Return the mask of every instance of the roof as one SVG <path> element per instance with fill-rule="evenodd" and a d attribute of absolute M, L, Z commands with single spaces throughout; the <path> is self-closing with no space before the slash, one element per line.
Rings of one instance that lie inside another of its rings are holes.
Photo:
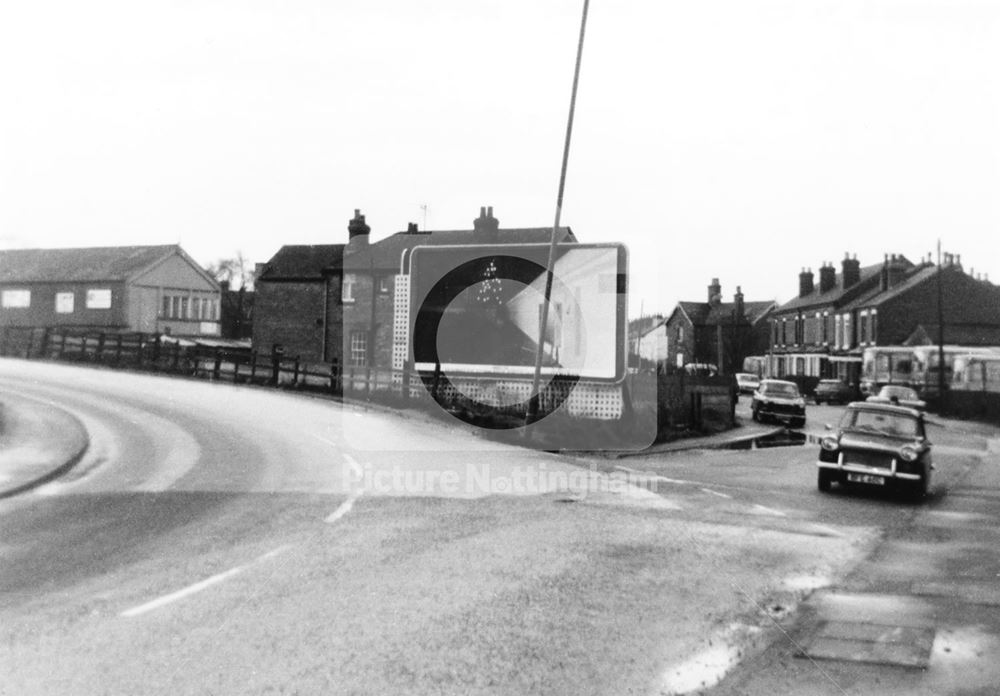
<path fill-rule="evenodd" d="M 713 305 L 706 302 L 689 302 L 681 301 L 678 305 L 694 325 L 709 326 L 731 323 L 737 306 L 734 302 L 728 303 L 724 302 Z M 773 301 L 756 301 L 752 302 L 744 302 L 744 315 L 750 323 L 754 323 L 769 312 L 777 304 Z"/>
<path fill-rule="evenodd" d="M 345 266 L 349 268 L 365 269 L 373 267 L 380 269 L 399 269 L 403 251 L 421 245 L 500 244 L 515 244 L 548 243 L 551 237 L 552 227 L 548 228 L 515 228 L 501 229 L 494 233 L 478 233 L 472 230 L 462 230 L 399 232 L 378 241 L 365 244 L 350 244 L 345 250 Z M 560 227 L 556 242 L 563 243 L 575 243 L 577 240 L 569 227 Z"/>
<path fill-rule="evenodd" d="M 157 245 L 151 246 L 95 247 L 80 248 L 0 250 L 0 283 L 121 281 L 126 280 L 173 254 L 178 253 L 188 258 L 178 245 Z"/>
<path fill-rule="evenodd" d="M 345 246 L 341 244 L 330 244 L 328 245 L 285 245 L 266 263 L 256 281 L 305 280 L 323 280 L 323 271 L 341 268 Z"/>
<path fill-rule="evenodd" d="M 778 312 L 782 312 L 808 307 L 838 305 L 847 299 L 855 297 L 860 293 L 869 292 L 873 280 L 877 281 L 883 267 L 883 262 L 859 268 L 860 280 L 848 288 L 843 288 L 843 273 L 836 273 L 833 287 L 825 292 L 820 292 L 820 284 L 816 283 L 812 292 L 804 296 L 798 296 L 778 307 Z"/>

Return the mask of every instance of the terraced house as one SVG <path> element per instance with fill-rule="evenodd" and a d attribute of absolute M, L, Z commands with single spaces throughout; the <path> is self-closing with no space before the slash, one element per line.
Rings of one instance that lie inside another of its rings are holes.
<path fill-rule="evenodd" d="M 770 319 L 771 343 L 768 355 L 768 372 L 771 376 L 795 378 L 809 387 L 815 379 L 834 377 L 859 387 L 863 352 L 867 347 L 911 345 L 939 335 L 939 314 L 944 320 L 946 342 L 961 336 L 963 343 L 986 344 L 1000 332 L 1000 289 L 988 281 L 963 270 L 960 256 L 946 254 L 940 267 L 931 261 L 931 254 L 914 264 L 903 255 L 885 255 L 882 263 L 862 267 L 856 257 L 844 256 L 839 273 L 832 263 L 823 263 L 819 270 L 818 284 L 811 269 L 803 268 L 799 275 L 799 291 L 797 296 L 777 309 Z"/>

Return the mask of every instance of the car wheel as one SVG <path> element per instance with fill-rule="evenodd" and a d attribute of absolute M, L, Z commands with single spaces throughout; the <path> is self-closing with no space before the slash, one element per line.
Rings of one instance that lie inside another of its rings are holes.
<path fill-rule="evenodd" d="M 830 491 L 833 480 L 833 473 L 826 469 L 818 469 L 817 487 L 819 491 L 824 492 Z"/>

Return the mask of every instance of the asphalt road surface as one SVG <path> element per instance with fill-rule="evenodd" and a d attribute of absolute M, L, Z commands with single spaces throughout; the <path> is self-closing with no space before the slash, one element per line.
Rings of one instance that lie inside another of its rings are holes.
<path fill-rule="evenodd" d="M 891 530 L 901 530 L 983 462 L 986 435 L 955 437 L 943 444 L 930 502 L 919 506 L 879 494 L 824 495 L 815 491 L 815 446 L 745 451 L 693 452 L 618 460 L 565 457 L 490 443 L 466 426 L 277 391 L 83 367 L 0 360 L 0 389 L 56 403 L 83 420 L 93 438 L 87 456 L 68 476 L 0 504 L 0 694 L 119 694 L 548 693 L 559 694 L 686 693 L 712 685 L 729 670 L 774 650 L 807 593 L 839 582 L 874 553 Z"/>

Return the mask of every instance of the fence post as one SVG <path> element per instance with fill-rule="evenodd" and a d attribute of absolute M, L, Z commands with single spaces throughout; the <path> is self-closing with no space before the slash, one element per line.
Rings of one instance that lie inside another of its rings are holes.
<path fill-rule="evenodd" d="M 441 372 L 441 366 L 440 362 L 436 362 L 433 376 L 432 389 L 432 397 L 436 402 L 438 399 L 438 391 Z"/>
<path fill-rule="evenodd" d="M 95 354 L 95 361 L 100 361 L 103 356 L 104 349 L 106 340 L 106 333 L 100 332 L 98 338 L 98 343 L 97 348 Z"/>
<path fill-rule="evenodd" d="M 250 374 L 250 383 L 252 384 L 256 376 L 257 358 L 257 353 L 254 351 L 252 351 L 250 365 L 251 369 Z"/>
<path fill-rule="evenodd" d="M 295 356 L 294 367 L 292 386 L 294 387 L 298 387 L 299 374 L 300 368 L 300 356 Z"/>
<path fill-rule="evenodd" d="M 3 326 L 5 327 L 0 327 L 0 355 L 6 355 L 7 344 L 8 342 L 9 327 Z"/>
<path fill-rule="evenodd" d="M 40 357 L 45 358 L 49 358 L 50 338 L 51 331 L 50 327 L 44 327 L 42 335 L 42 339 L 40 349 Z"/>
<path fill-rule="evenodd" d="M 67 335 L 64 330 L 63 332 L 59 334 L 60 340 L 58 351 L 56 355 L 56 359 L 62 360 L 64 355 L 65 348 Z"/>
<path fill-rule="evenodd" d="M 278 386 L 279 382 L 281 365 L 280 364 L 282 352 L 283 352 L 278 344 L 274 344 L 272 347 L 271 360 L 272 358 L 272 370 L 271 381 L 274 386 Z"/>
<path fill-rule="evenodd" d="M 24 358 L 28 360 L 31 356 L 31 351 L 33 347 L 34 340 L 34 330 L 29 328 L 28 333 L 28 339 L 26 344 Z"/>
<path fill-rule="evenodd" d="M 214 362 L 213 368 L 212 375 L 213 380 L 218 381 L 220 378 L 221 365 L 222 357 L 222 351 L 221 347 L 216 347 L 215 351 Z"/>
<path fill-rule="evenodd" d="M 179 341 L 174 343 L 173 347 L 172 366 L 173 371 L 179 371 L 180 348 L 181 348 Z"/>
<path fill-rule="evenodd" d="M 121 358 L 122 346 L 122 334 L 116 334 L 115 362 L 116 364 L 120 362 Z"/>
<path fill-rule="evenodd" d="M 140 333 L 137 335 L 136 352 L 136 365 L 141 368 L 143 365 L 143 360 L 144 350 L 146 342 L 144 333 Z"/>
<path fill-rule="evenodd" d="M 338 360 L 335 356 L 332 361 L 330 367 L 330 391 L 335 394 L 338 392 L 337 386 L 338 386 L 339 373 L 338 367 L 339 365 Z"/>
<path fill-rule="evenodd" d="M 161 337 L 159 333 L 157 333 L 154 339 L 153 348 L 153 354 L 152 361 L 157 368 L 159 366 L 159 362 L 161 355 Z"/>

